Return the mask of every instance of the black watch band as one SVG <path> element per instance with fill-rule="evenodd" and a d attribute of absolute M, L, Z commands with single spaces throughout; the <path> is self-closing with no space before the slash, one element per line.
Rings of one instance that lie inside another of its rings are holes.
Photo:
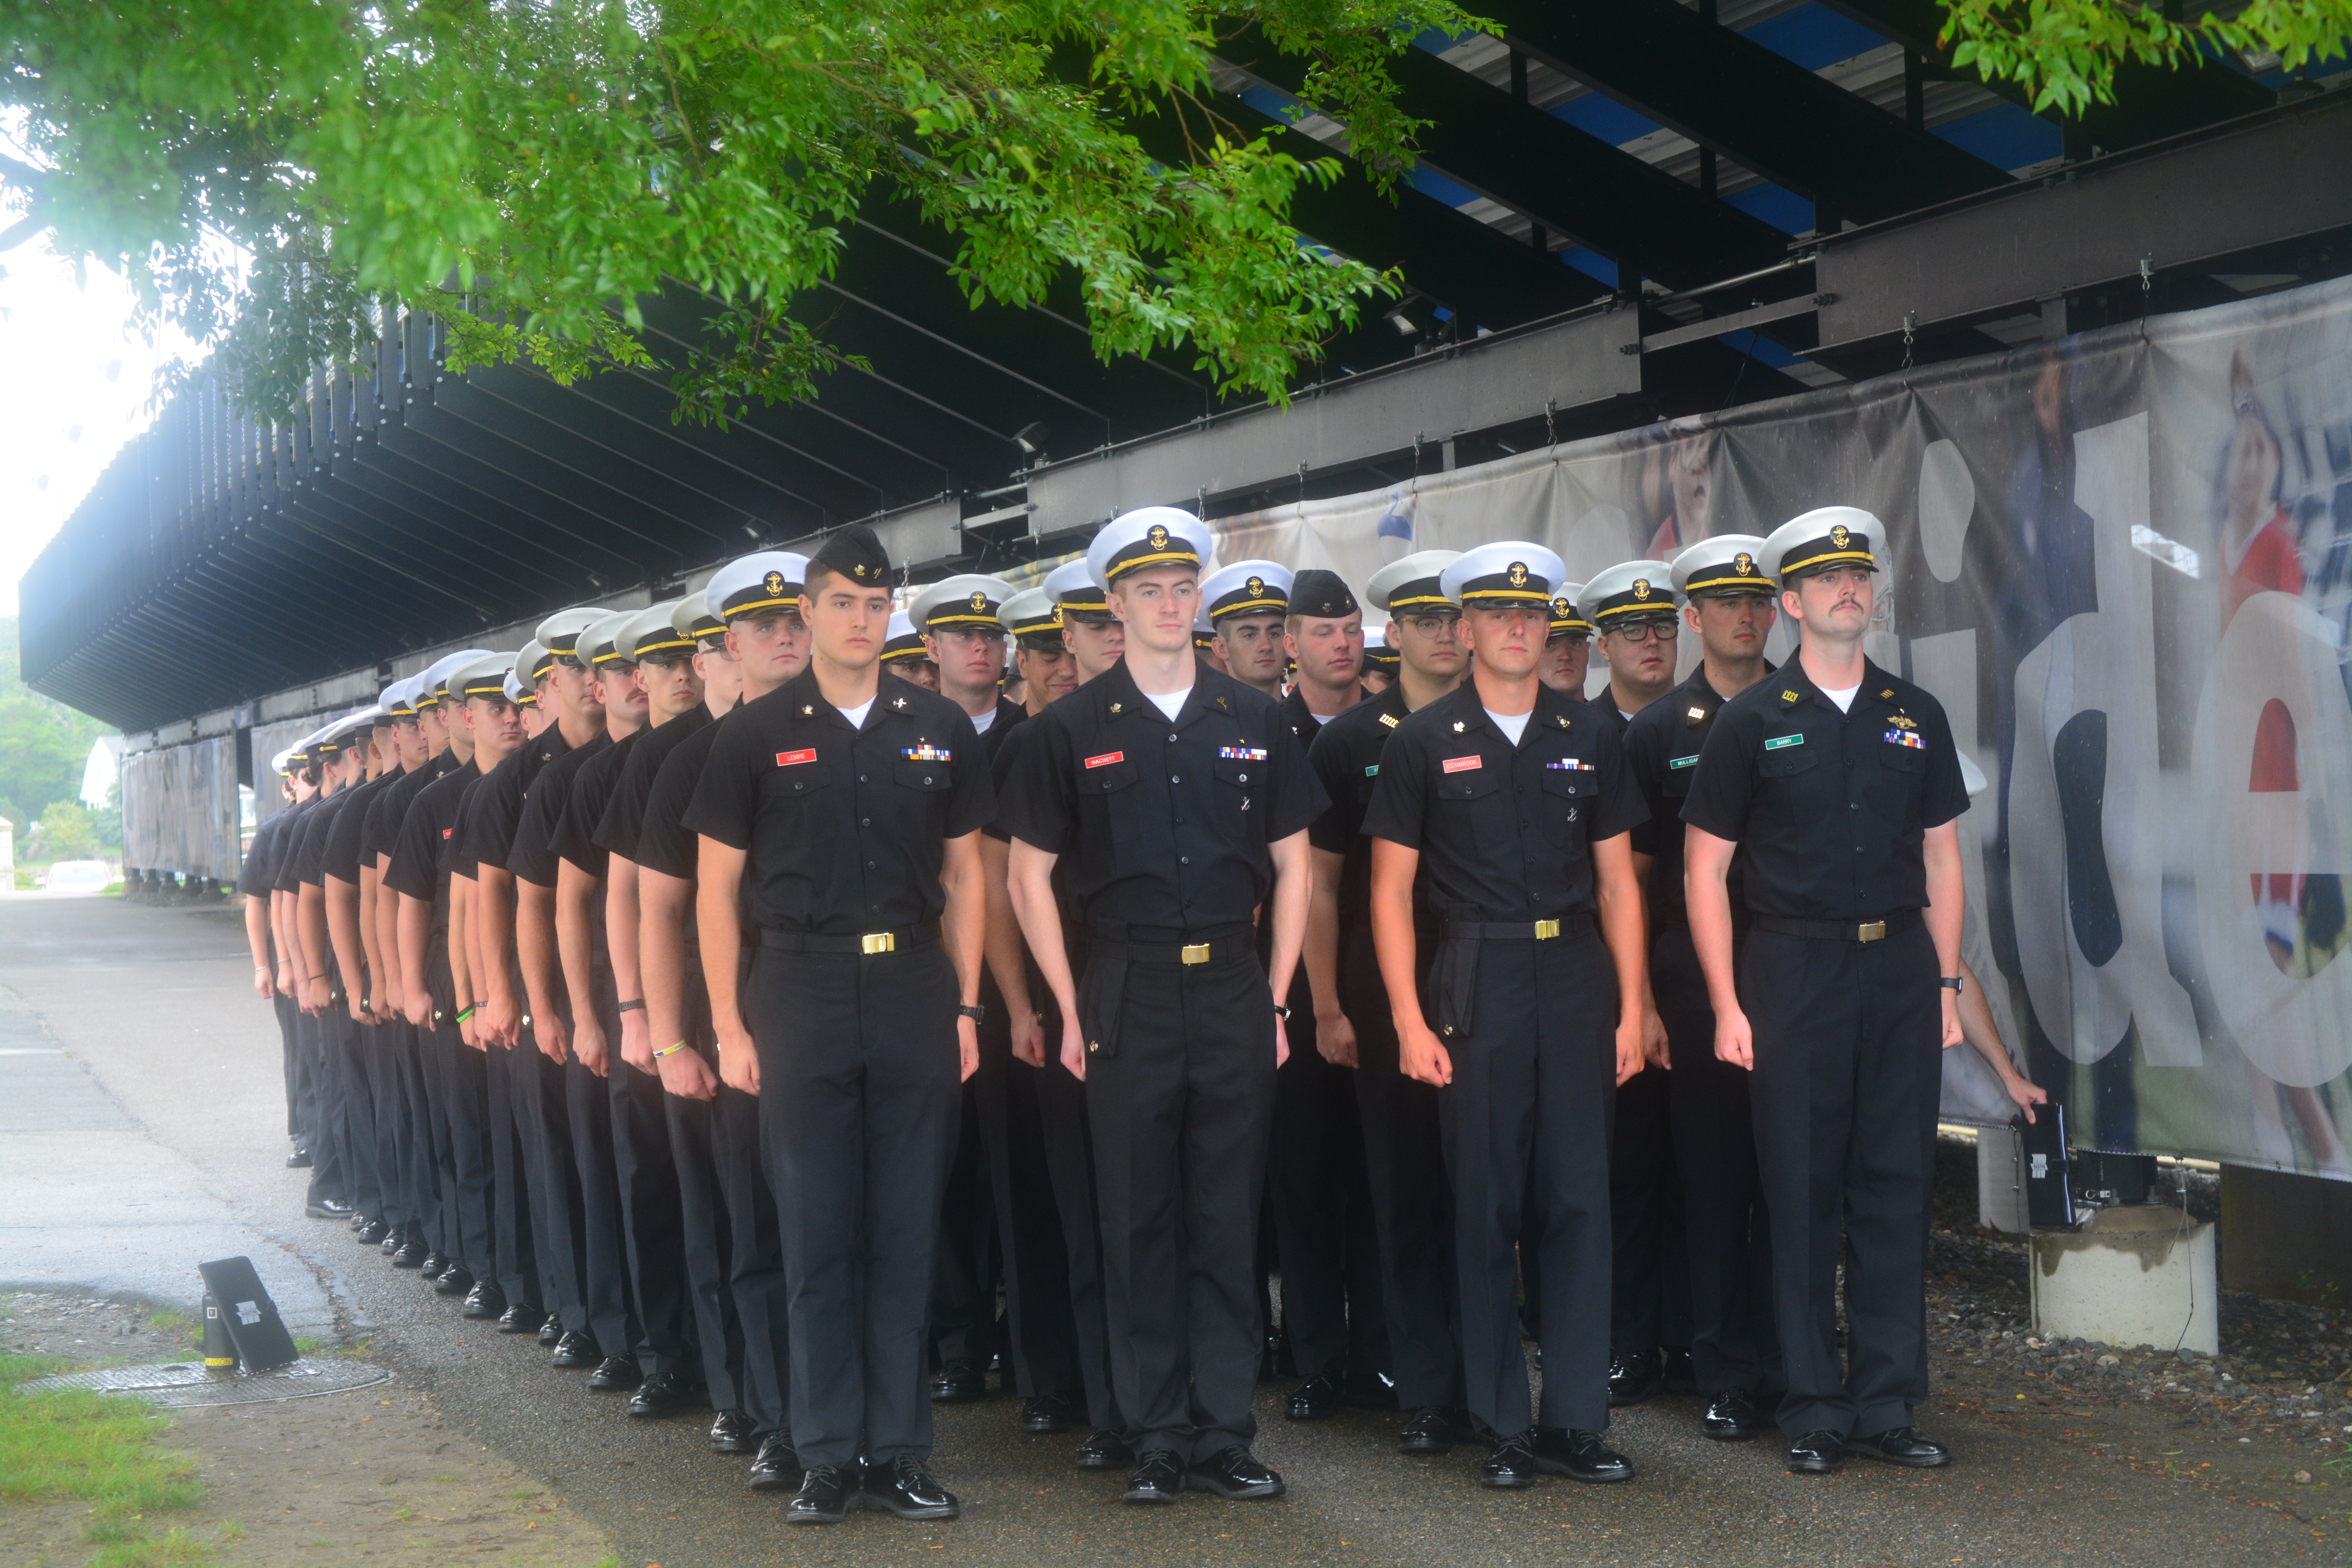
<path fill-rule="evenodd" d="M 1960 976 L 1941 977 L 1940 984 L 1943 988 L 1958 993 L 1963 992 L 1965 988 L 1964 977 Z"/>
<path fill-rule="evenodd" d="M 984 1021 L 986 1010 L 983 1005 L 959 1005 L 957 1011 L 959 1016 L 970 1018 L 976 1022 Z"/>
<path fill-rule="evenodd" d="M 1275 1006 L 1275 1013 L 1277 1017 L 1286 1022 L 1291 1017 L 1291 1010 L 1288 1006 L 1276 1003 Z"/>

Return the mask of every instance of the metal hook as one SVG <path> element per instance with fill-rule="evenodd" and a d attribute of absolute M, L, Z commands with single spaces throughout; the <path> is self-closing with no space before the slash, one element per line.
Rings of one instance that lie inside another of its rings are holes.
<path fill-rule="evenodd" d="M 1913 348 L 1917 320 L 1916 311 L 1906 312 L 1903 320 L 1903 333 L 1904 353 L 1900 368 L 1907 369 L 1913 366 Z"/>

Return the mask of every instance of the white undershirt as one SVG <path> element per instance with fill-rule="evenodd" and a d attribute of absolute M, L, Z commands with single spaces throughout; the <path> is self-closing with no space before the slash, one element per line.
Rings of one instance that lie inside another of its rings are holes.
<path fill-rule="evenodd" d="M 1826 697 L 1837 705 L 1842 712 L 1850 712 L 1851 705 L 1860 689 L 1860 682 L 1855 685 L 1842 689 L 1817 688 Z"/>
<path fill-rule="evenodd" d="M 874 699 L 870 698 L 866 701 L 853 709 L 842 709 L 838 710 L 854 729 L 862 729 L 864 721 L 873 706 Z"/>
<path fill-rule="evenodd" d="M 1177 718 L 1192 688 L 1187 687 L 1171 693 L 1144 693 L 1172 722 Z"/>
<path fill-rule="evenodd" d="M 992 704 L 988 710 L 982 714 L 971 718 L 971 722 L 976 733 L 985 733 L 992 726 L 997 715 L 997 709 Z"/>
<path fill-rule="evenodd" d="M 1532 714 L 1532 709 L 1528 712 L 1516 715 L 1505 715 L 1486 709 L 1486 716 L 1507 738 L 1514 748 L 1517 746 Z"/>

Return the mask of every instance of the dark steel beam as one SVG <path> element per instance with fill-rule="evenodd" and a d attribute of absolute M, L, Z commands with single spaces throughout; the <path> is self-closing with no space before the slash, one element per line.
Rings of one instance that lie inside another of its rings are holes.
<path fill-rule="evenodd" d="M 1498 0 L 1486 9 L 1502 25 L 1507 43 L 1769 180 L 1812 198 L 1826 217 L 1875 220 L 2010 183 L 2007 173 L 1892 115 L 1674 0 Z"/>

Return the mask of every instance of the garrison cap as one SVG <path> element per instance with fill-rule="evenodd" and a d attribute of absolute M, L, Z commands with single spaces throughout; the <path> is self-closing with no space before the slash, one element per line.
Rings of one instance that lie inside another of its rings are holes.
<path fill-rule="evenodd" d="M 1552 599 L 1549 637 L 1579 634 L 1591 635 L 1595 628 L 1579 607 L 1578 599 L 1585 585 L 1573 583 L 1564 583 Z"/>
<path fill-rule="evenodd" d="M 1271 560 L 1249 559 L 1220 566 L 1201 582 L 1200 595 L 1204 615 L 1212 626 L 1224 617 L 1242 615 L 1286 613 L 1294 578 L 1289 569 Z"/>
<path fill-rule="evenodd" d="M 876 532 L 866 524 L 848 524 L 824 540 L 811 560 L 845 577 L 863 588 L 888 587 L 891 574 L 887 554 Z"/>
<path fill-rule="evenodd" d="M 707 608 L 722 622 L 739 616 L 772 613 L 781 609 L 797 611 L 809 564 L 807 556 L 792 552 L 762 551 L 741 556 L 719 568 L 703 591 Z"/>
<path fill-rule="evenodd" d="M 1440 588 L 1439 578 L 1443 569 L 1457 559 L 1460 552 L 1444 550 L 1429 550 L 1407 555 L 1376 571 L 1368 584 L 1367 595 L 1373 607 L 1386 611 L 1392 618 L 1409 614 L 1454 611 L 1459 607 Z"/>
<path fill-rule="evenodd" d="M 1097 532 L 1085 555 L 1088 571 L 1095 583 L 1106 588 L 1120 577 L 1140 570 L 1167 565 L 1187 566 L 1198 570 L 1213 552 L 1213 542 L 1207 528 L 1191 512 L 1174 507 L 1148 507 L 1116 517 Z"/>
<path fill-rule="evenodd" d="M 481 648 L 468 648 L 447 655 L 434 663 L 417 678 L 419 683 L 415 703 L 418 712 L 437 705 L 445 695 L 448 679 L 463 665 L 491 651 Z"/>
<path fill-rule="evenodd" d="M 1832 506 L 1812 510 L 1779 526 L 1766 540 L 1760 561 L 1763 572 L 1784 584 L 1791 575 L 1836 565 L 1854 565 L 1875 571 L 1880 567 L 1876 553 L 1884 540 L 1884 525 L 1872 514 L 1854 507 Z"/>
<path fill-rule="evenodd" d="M 887 622 L 887 634 L 880 658 L 887 664 L 928 660 L 929 656 L 924 645 L 922 635 L 906 612 L 894 610 Z"/>
<path fill-rule="evenodd" d="M 601 669 L 617 662 L 625 662 L 625 657 L 616 649 L 615 641 L 622 628 L 636 612 L 614 610 L 581 631 L 575 643 L 574 655 L 578 660 Z"/>
<path fill-rule="evenodd" d="M 725 623 L 710 609 L 707 589 L 689 594 L 676 603 L 671 618 L 672 627 L 698 644 L 706 640 L 724 641 Z"/>
<path fill-rule="evenodd" d="M 1565 581 L 1565 570 L 1559 555 L 1542 545 L 1522 541 L 1498 541 L 1477 545 L 1445 566 L 1439 575 L 1439 587 L 1447 598 L 1465 606 L 1490 607 L 1517 605 L 1548 607 L 1556 587 Z"/>
<path fill-rule="evenodd" d="M 525 644 L 515 658 L 514 671 L 525 685 L 534 689 L 553 668 L 556 658 L 536 638 Z"/>
<path fill-rule="evenodd" d="M 507 671 L 504 688 L 508 700 L 518 708 L 535 708 L 538 704 L 537 686 L 525 684 L 513 669 Z"/>
<path fill-rule="evenodd" d="M 1003 629 L 1005 625 L 1002 609 L 1015 595 L 1012 584 L 993 575 L 965 574 L 951 576 L 920 590 L 908 605 L 908 618 L 919 630 L 941 630 L 958 628 Z"/>
<path fill-rule="evenodd" d="M 1664 561 L 1646 559 L 1622 563 L 1602 571 L 1585 584 L 1578 597 L 1580 612 L 1596 627 L 1604 631 L 1622 622 L 1673 616 L 1682 599 L 1672 584 L 1672 567 Z"/>
<path fill-rule="evenodd" d="M 1289 614 L 1316 618 L 1339 618 L 1360 613 L 1360 606 L 1349 587 L 1337 573 L 1323 568 L 1310 568 L 1297 574 L 1291 584 Z"/>
<path fill-rule="evenodd" d="M 1671 577 L 1674 586 L 1686 596 L 1771 595 L 1777 584 L 1760 563 L 1767 541 L 1750 534 L 1726 533 L 1705 540 L 1680 552 L 1672 562 Z"/>
<path fill-rule="evenodd" d="M 1043 586 L 1034 586 L 1013 595 L 999 608 L 999 619 L 1022 646 L 1033 647 L 1047 643 L 1059 646 L 1062 629 L 1059 607 Z"/>
<path fill-rule="evenodd" d="M 620 657 L 635 663 L 652 656 L 666 655 L 677 659 L 692 656 L 696 639 L 676 629 L 675 616 L 684 599 L 656 603 L 632 614 L 620 627 L 615 637 L 615 651 Z"/>
<path fill-rule="evenodd" d="M 487 653 L 467 661 L 450 674 L 446 687 L 452 695 L 465 699 L 505 700 L 506 694 L 505 679 L 512 671 L 516 655 L 505 653 Z"/>
<path fill-rule="evenodd" d="M 1083 557 L 1067 562 L 1054 570 L 1044 582 L 1043 590 L 1054 598 L 1063 616 L 1080 615 L 1106 621 L 1111 617 L 1104 587 L 1094 578 L 1087 560 Z"/>
<path fill-rule="evenodd" d="M 534 640 L 557 658 L 584 664 L 584 659 L 575 658 L 576 638 L 579 633 L 604 617 L 606 612 L 599 607 L 583 605 L 560 610 L 542 620 L 534 630 Z"/>

